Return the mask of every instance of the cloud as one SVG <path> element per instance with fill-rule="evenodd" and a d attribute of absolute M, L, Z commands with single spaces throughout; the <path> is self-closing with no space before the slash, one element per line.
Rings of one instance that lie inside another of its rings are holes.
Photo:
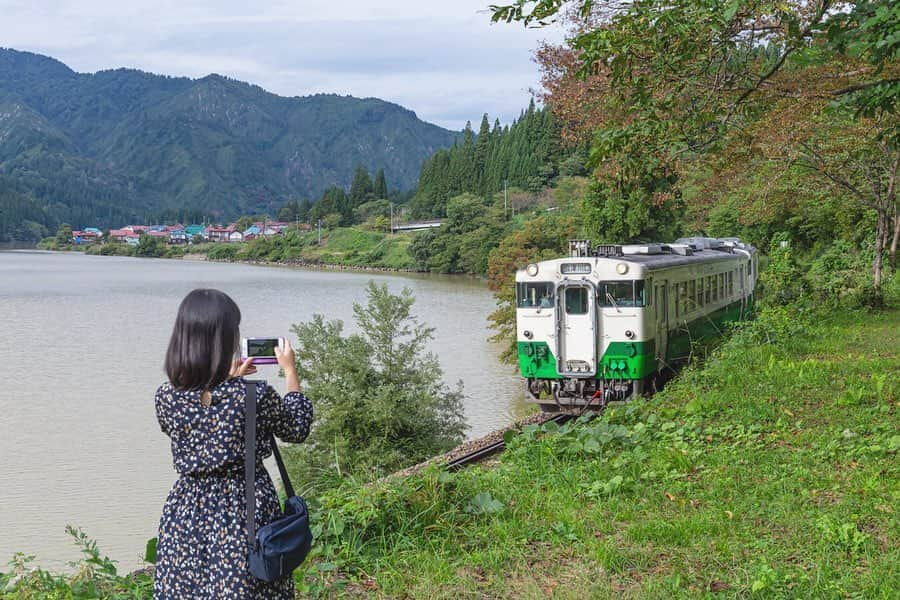
<path fill-rule="evenodd" d="M 227 0 L 136 0 L 113 2 L 100 0 L 32 2 L 0 0 L 0 38 L 6 46 L 48 54 L 83 72 L 125 66 L 158 73 L 199 77 L 214 72 L 253 83 L 280 95 L 293 96 L 324 92 L 378 97 L 404 105 L 424 119 L 459 130 L 468 118 L 477 123 L 484 111 L 508 123 L 530 101 L 529 89 L 538 85 L 538 70 L 531 60 L 531 52 L 542 38 L 560 39 L 559 30 L 528 30 L 516 25 L 491 25 L 486 0 L 458 0 L 445 2 L 400 0 L 378 3 L 361 0 L 332 0 L 328 2 L 277 1 L 250 3 Z"/>

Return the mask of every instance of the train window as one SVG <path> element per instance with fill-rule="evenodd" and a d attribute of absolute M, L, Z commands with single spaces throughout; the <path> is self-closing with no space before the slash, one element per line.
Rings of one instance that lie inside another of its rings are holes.
<path fill-rule="evenodd" d="M 707 276 L 705 284 L 705 303 L 708 304 L 712 302 L 712 276 Z"/>
<path fill-rule="evenodd" d="M 726 295 L 725 274 L 721 272 L 718 276 L 718 286 L 720 291 L 719 295 L 720 299 L 724 299 Z"/>
<path fill-rule="evenodd" d="M 598 298 L 600 306 L 609 307 L 615 306 L 636 307 L 641 307 L 645 306 L 645 285 L 643 280 L 637 281 L 605 282 L 600 282 L 598 286 Z"/>
<path fill-rule="evenodd" d="M 539 282 L 531 283 L 519 282 L 517 285 L 517 304 L 518 308 L 552 308 L 554 305 L 554 284 L 551 282 Z"/>
<path fill-rule="evenodd" d="M 645 301 L 645 282 L 642 280 L 634 281 L 634 306 L 644 306 L 650 304 Z"/>
<path fill-rule="evenodd" d="M 728 293 L 729 297 L 734 297 L 734 271 L 730 271 L 728 274 Z"/>
<path fill-rule="evenodd" d="M 697 306 L 699 307 L 703 306 L 704 302 L 704 281 L 702 277 L 697 280 Z"/>
<path fill-rule="evenodd" d="M 575 315 L 586 314 L 588 311 L 588 292 L 587 288 L 581 287 L 570 287 L 565 289 L 565 305 L 566 313 Z"/>
<path fill-rule="evenodd" d="M 688 283 L 689 287 L 688 297 L 689 299 L 689 310 L 696 308 L 696 280 L 692 280 Z"/>

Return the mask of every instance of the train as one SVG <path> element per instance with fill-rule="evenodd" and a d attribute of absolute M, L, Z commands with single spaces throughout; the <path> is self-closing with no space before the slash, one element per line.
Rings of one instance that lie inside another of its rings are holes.
<path fill-rule="evenodd" d="M 752 313 L 759 266 L 757 249 L 737 238 L 688 237 L 667 243 L 593 245 L 590 240 L 570 240 L 568 257 L 531 263 L 516 272 L 516 345 L 520 373 L 526 381 L 527 398 L 547 413 L 604 406 L 611 401 L 625 400 L 654 391 L 662 375 L 691 354 L 695 342 L 723 330 L 728 323 L 748 318 Z"/>

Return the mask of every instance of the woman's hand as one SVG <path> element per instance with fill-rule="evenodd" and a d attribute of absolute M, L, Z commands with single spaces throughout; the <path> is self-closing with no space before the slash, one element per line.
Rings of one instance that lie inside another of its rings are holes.
<path fill-rule="evenodd" d="M 285 338 L 285 348 L 283 351 L 277 347 L 275 349 L 276 358 L 279 365 L 283 370 L 285 375 L 287 392 L 300 392 L 299 379 L 297 373 L 295 353 L 289 341 Z"/>
<path fill-rule="evenodd" d="M 253 358 L 249 358 L 242 362 L 238 359 L 234 360 L 230 373 L 230 377 L 242 377 L 254 374 L 257 372 L 257 368 L 253 363 Z"/>
<path fill-rule="evenodd" d="M 275 354 L 278 364 L 286 373 L 290 371 L 296 371 L 296 360 L 295 353 L 291 345 L 289 340 L 285 339 L 285 347 L 283 351 L 278 347 L 275 347 Z"/>

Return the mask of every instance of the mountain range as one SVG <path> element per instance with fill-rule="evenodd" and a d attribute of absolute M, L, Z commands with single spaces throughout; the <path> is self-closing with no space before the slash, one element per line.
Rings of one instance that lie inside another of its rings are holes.
<path fill-rule="evenodd" d="M 328 186 L 348 187 L 358 165 L 373 171 L 384 168 L 391 189 L 414 189 L 423 161 L 439 149 L 453 144 L 460 134 L 420 120 L 413 111 L 382 100 L 325 94 L 288 98 L 272 94 L 257 86 L 214 74 L 198 79 L 157 75 L 127 68 L 80 74 L 54 58 L 0 47 L 0 190 L 39 207 L 48 221 L 68 221 L 77 226 L 108 226 L 146 215 L 189 208 L 220 219 L 244 213 L 272 212 L 288 199 L 315 198 Z"/>

